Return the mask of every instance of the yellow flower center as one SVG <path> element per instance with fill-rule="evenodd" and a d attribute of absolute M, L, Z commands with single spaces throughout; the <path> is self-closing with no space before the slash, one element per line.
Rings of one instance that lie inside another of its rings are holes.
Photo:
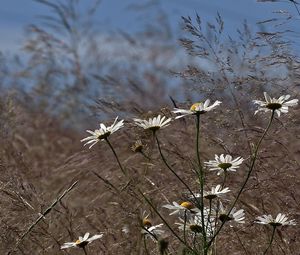
<path fill-rule="evenodd" d="M 81 241 L 80 240 L 76 240 L 75 243 L 77 245 L 81 243 Z"/>
<path fill-rule="evenodd" d="M 194 206 L 191 202 L 185 201 L 186 202 L 182 202 L 180 205 L 185 208 L 189 210 L 193 209 L 194 207 Z"/>
<path fill-rule="evenodd" d="M 151 221 L 147 218 L 144 218 L 143 221 L 143 226 L 147 228 L 151 227 L 152 225 Z"/>
<path fill-rule="evenodd" d="M 200 103 L 198 102 L 199 103 L 194 103 L 190 108 L 191 111 L 197 111 L 195 110 L 199 107 Z"/>

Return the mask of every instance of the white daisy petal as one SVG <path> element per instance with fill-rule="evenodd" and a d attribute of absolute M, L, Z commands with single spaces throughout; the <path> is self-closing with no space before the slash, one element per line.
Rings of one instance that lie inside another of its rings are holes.
<path fill-rule="evenodd" d="M 172 119 L 170 118 L 165 119 L 167 118 L 165 116 L 161 117 L 161 115 L 156 116 L 158 117 L 150 118 L 149 118 L 148 122 L 147 120 L 137 119 L 138 118 L 133 119 L 136 125 L 143 128 L 144 129 L 153 130 L 151 131 L 156 131 L 161 128 L 167 127 L 170 123 Z"/>
<path fill-rule="evenodd" d="M 296 223 L 294 219 L 290 220 L 288 220 L 288 217 L 284 214 L 280 213 L 274 218 L 270 215 L 266 215 L 260 216 L 256 218 L 255 223 L 267 225 L 267 224 L 272 226 L 274 227 L 292 225 L 296 225 Z"/>
<path fill-rule="evenodd" d="M 233 159 L 231 155 L 228 155 L 224 156 L 224 154 L 219 155 L 221 156 L 215 155 L 215 160 L 211 160 L 203 163 L 208 167 L 210 171 L 218 171 L 217 175 L 219 175 L 223 173 L 224 171 L 228 172 L 229 171 L 235 172 L 240 166 L 244 160 L 242 157 L 238 157 L 234 159 Z"/>
<path fill-rule="evenodd" d="M 290 95 L 287 95 L 281 96 L 277 99 L 275 98 L 271 98 L 265 91 L 264 93 L 265 101 L 255 100 L 253 100 L 253 103 L 259 105 L 260 109 L 256 110 L 254 114 L 258 113 L 259 111 L 270 112 L 275 111 L 278 117 L 280 117 L 281 113 L 287 113 L 288 111 L 288 107 L 295 106 L 298 104 L 298 99 L 294 99 L 289 101 L 287 101 L 290 97 Z"/>
<path fill-rule="evenodd" d="M 74 242 L 67 242 L 62 245 L 61 248 L 62 249 L 73 248 L 71 247 L 83 248 L 87 245 L 93 241 L 98 239 L 102 237 L 103 235 L 104 234 L 96 235 L 95 235 L 89 238 L 90 233 L 85 233 L 85 235 L 83 237 L 79 236 L 78 240 L 77 240 Z"/>
<path fill-rule="evenodd" d="M 85 131 L 92 135 L 80 140 L 82 142 L 88 141 L 84 144 L 84 146 L 90 144 L 89 149 L 90 149 L 98 142 L 105 139 L 110 135 L 118 130 L 124 126 L 123 120 L 122 120 L 118 122 L 118 118 L 117 116 L 113 123 L 111 126 L 107 127 L 102 123 L 100 123 L 100 129 L 96 129 L 95 131 L 87 130 Z"/>
<path fill-rule="evenodd" d="M 192 115 L 203 114 L 212 110 L 220 104 L 222 103 L 220 101 L 216 101 L 211 105 L 209 107 L 210 101 L 208 98 L 204 103 L 202 102 L 195 103 L 191 106 L 189 110 L 185 109 L 174 108 L 173 113 L 180 114 L 182 114 L 178 116 L 174 119 L 178 119 L 184 117 L 188 115 Z"/>

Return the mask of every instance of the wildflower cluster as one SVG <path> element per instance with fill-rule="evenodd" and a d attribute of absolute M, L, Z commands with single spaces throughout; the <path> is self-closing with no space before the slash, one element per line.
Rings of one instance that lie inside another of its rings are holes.
<path fill-rule="evenodd" d="M 210 100 L 195 103 L 188 109 L 184 109 L 174 108 L 173 113 L 178 114 L 175 119 L 190 116 L 196 117 L 196 159 L 195 172 L 200 184 L 198 191 L 193 191 L 188 184 L 180 177 L 169 163 L 164 155 L 157 135 L 157 131 L 170 125 L 173 118 L 159 115 L 156 117 L 146 120 L 135 118 L 133 121 L 135 125 L 144 129 L 152 131 L 155 138 L 162 161 L 166 166 L 186 188 L 189 193 L 187 201 L 175 202 L 167 204 L 161 206 L 168 211 L 169 215 L 177 218 L 175 225 L 182 234 L 178 235 L 172 226 L 146 196 L 140 191 L 145 200 L 164 222 L 154 226 L 148 215 L 143 217 L 141 224 L 141 233 L 145 241 L 145 249 L 147 249 L 146 244 L 146 239 L 150 239 L 159 244 L 166 232 L 163 227 L 169 229 L 172 233 L 188 250 L 194 254 L 216 254 L 212 248 L 217 241 L 216 237 L 220 234 L 223 227 L 228 224 L 233 227 L 245 223 L 246 219 L 244 209 L 237 208 L 236 205 L 253 171 L 256 160 L 258 155 L 258 151 L 262 141 L 269 129 L 274 117 L 275 112 L 279 118 L 282 113 L 287 113 L 289 107 L 294 106 L 298 104 L 298 99 L 287 101 L 290 97 L 289 95 L 279 97 L 278 99 L 272 98 L 266 93 L 264 93 L 265 101 L 255 100 L 252 102 L 260 107 L 255 112 L 255 114 L 262 111 L 267 113 L 271 112 L 270 120 L 268 125 L 250 157 L 250 161 L 248 165 L 244 164 L 244 158 L 240 155 L 215 155 L 213 159 L 205 161 L 203 165 L 201 163 L 199 149 L 200 129 L 200 116 L 217 108 L 222 102 L 216 101 L 210 105 Z M 80 140 L 87 145 L 91 144 L 89 148 L 93 147 L 98 141 L 105 140 L 111 148 L 122 171 L 128 177 L 125 170 L 122 166 L 113 147 L 108 140 L 109 136 L 124 126 L 123 120 L 119 121 L 117 117 L 113 124 L 108 127 L 101 123 L 100 128 L 94 131 L 86 130 L 92 135 Z M 227 181 L 226 177 L 229 172 L 235 173 L 240 168 L 247 168 L 245 179 L 241 186 L 240 190 L 231 202 L 229 198 L 223 199 L 231 193 L 230 188 L 225 186 Z M 296 225 L 295 220 L 289 220 L 285 214 L 279 213 L 275 219 L 270 215 L 265 215 L 258 217 L 254 222 L 259 224 L 270 225 L 274 229 L 270 243 L 265 252 L 268 250 L 271 245 L 276 228 L 280 226 L 291 225 Z M 102 237 L 102 235 L 97 235 L 89 239 L 87 233 L 84 237 L 73 243 L 67 243 L 61 248 L 78 247 L 83 247 L 90 242 Z M 205 182 L 207 174 L 215 170 L 220 179 L 220 183 L 208 189 Z M 142 152 L 143 148 L 143 144 L 139 140 L 132 146 L 132 150 L 136 152 Z"/>

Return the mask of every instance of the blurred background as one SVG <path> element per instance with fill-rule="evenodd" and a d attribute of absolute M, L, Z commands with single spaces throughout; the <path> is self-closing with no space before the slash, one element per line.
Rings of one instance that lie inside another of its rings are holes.
<path fill-rule="evenodd" d="M 75 180 L 80 180 L 77 189 L 57 207 L 14 251 L 18 254 L 65 254 L 59 248 L 62 243 L 73 240 L 85 231 L 106 233 L 106 239 L 91 249 L 96 255 L 100 251 L 104 254 L 144 254 L 137 248 L 140 240 L 130 240 L 120 231 L 126 222 L 139 236 L 138 219 L 142 202 L 134 200 L 130 191 L 118 198 L 92 171 L 121 187 L 124 183 L 110 153 L 103 144 L 90 151 L 81 147 L 80 139 L 86 136 L 85 129 L 95 130 L 101 122 L 109 123 L 117 116 L 124 118 L 128 128 L 112 139 L 124 163 L 136 180 L 136 184 L 146 189 L 157 201 L 174 198 L 179 193 L 175 179 L 164 172 L 155 172 L 164 168 L 156 161 L 145 164 L 145 160 L 132 152 L 129 148 L 136 139 L 142 139 L 148 146 L 148 152 L 154 160 L 158 156 L 151 138 L 136 129 L 130 122 L 133 117 L 152 117 L 158 113 L 171 116 L 170 110 L 175 106 L 188 108 L 194 102 L 209 98 L 223 101 L 221 110 L 203 123 L 204 139 L 202 151 L 205 159 L 211 158 L 214 153 L 248 154 L 254 140 L 262 133 L 266 119 L 253 117 L 254 107 L 251 100 L 262 99 L 264 90 L 278 98 L 281 94 L 290 94 L 299 99 L 300 64 L 299 60 L 299 28 L 300 18 L 298 3 L 290 0 L 236 0 L 216 1 L 194 0 L 101 0 L 26 0 L 3 0 L 0 9 L 0 128 L 1 210 L 0 253 L 4 254 L 13 248 L 17 240 L 38 215 L 65 189 Z M 282 121 L 278 118 L 273 132 L 275 140 L 269 139 L 266 154 L 243 200 L 247 207 L 250 217 L 287 206 L 299 222 L 299 180 L 291 173 L 299 168 L 299 113 L 295 112 Z M 174 124 L 173 131 L 162 138 L 167 153 L 179 168 L 185 178 L 193 178 L 184 172 L 186 166 L 181 160 L 190 160 L 193 141 L 189 140 L 193 122 L 185 120 Z M 245 247 L 253 254 L 257 254 L 255 249 L 264 244 L 265 236 L 249 236 L 245 229 L 254 227 L 250 224 L 238 233 L 245 242 L 233 253 L 229 246 L 219 254 L 240 254 Z M 299 230 L 289 239 L 282 238 L 273 254 L 283 254 L 281 247 L 288 247 L 285 254 L 297 254 Z M 242 173 L 232 180 L 232 184 L 242 180 Z M 233 238 L 225 241 L 236 246 L 237 239 Z M 257 247 L 252 247 L 251 238 L 257 238 Z M 277 150 L 275 154 L 268 154 L 271 149 Z M 271 184 L 264 183 L 269 179 L 273 179 Z M 178 146 L 184 139 L 185 145 Z"/>
<path fill-rule="evenodd" d="M 181 1 L 98 1 L 93 0 L 83 1 L 30 1 L 22 2 L 15 0 L 3 2 L 0 11 L 0 28 L 3 36 L 0 43 L 1 57 L 1 89 L 25 93 L 21 96 L 34 107 L 56 116 L 59 120 L 70 125 L 79 119 L 92 119 L 90 114 L 101 114 L 100 120 L 115 111 L 127 113 L 134 109 L 119 109 L 117 105 L 130 103 L 131 108 L 141 107 L 145 110 L 171 102 L 169 97 L 183 101 L 187 99 L 191 87 L 200 82 L 191 77 L 190 73 L 195 66 L 205 72 L 218 73 L 221 67 L 216 66 L 216 57 L 222 59 L 228 66 L 224 69 L 235 69 L 241 75 L 249 77 L 250 68 L 249 58 L 253 60 L 258 51 L 282 57 L 284 51 L 289 50 L 291 54 L 297 53 L 299 43 L 297 6 L 290 1 L 258 1 L 250 0 L 242 1 L 232 0 L 224 2 L 218 1 L 197 1 L 193 0 Z M 206 38 L 202 38 L 190 32 L 185 18 L 190 17 L 196 22 L 196 14 L 201 18 L 201 32 Z M 195 41 L 195 48 L 188 50 L 190 41 Z M 284 76 L 286 70 L 282 65 L 279 72 Z M 88 122 L 77 123 L 75 128 L 84 128 L 80 125 Z M 235 48 L 242 48 L 240 52 L 236 55 Z M 207 81 L 200 86 L 211 86 Z M 276 42 L 276 52 L 271 53 Z M 226 63 L 226 58 L 232 58 L 230 63 Z M 278 75 L 278 65 L 274 69 Z M 183 73 L 186 68 L 188 73 Z"/>

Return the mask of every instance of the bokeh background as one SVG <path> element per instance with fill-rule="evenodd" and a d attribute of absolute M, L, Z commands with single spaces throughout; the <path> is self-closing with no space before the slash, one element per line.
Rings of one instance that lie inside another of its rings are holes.
<path fill-rule="evenodd" d="M 81 250 L 60 251 L 60 244 L 73 240 L 88 231 L 93 234 L 104 232 L 104 238 L 89 247 L 88 254 L 144 254 L 139 225 L 143 212 L 148 211 L 155 222 L 160 220 L 134 191 L 136 187 L 142 188 L 168 220 L 168 212 L 160 207 L 166 203 L 186 199 L 186 191 L 161 163 L 153 138 L 132 124 L 133 117 L 147 118 L 161 113 L 171 118 L 173 106 L 188 107 L 194 102 L 208 98 L 222 101 L 222 107 L 203 119 L 201 153 L 204 160 L 212 159 L 215 154 L 227 153 L 248 159 L 250 149 L 260 136 L 269 119 L 267 115 L 254 115 L 253 99 L 263 99 L 264 90 L 276 97 L 289 93 L 294 98 L 299 98 L 299 22 L 298 4 L 291 1 L 245 0 L 207 1 L 185 0 L 119 1 L 74 0 L 40 1 L 4 0 L 0 8 L 0 144 L 0 186 L 1 216 L 0 253 L 5 254 L 10 251 L 14 254 L 81 254 Z M 290 113 L 276 120 L 262 147 L 259 161 L 238 206 L 247 210 L 247 223 L 242 227 L 228 227 L 219 241 L 219 254 L 260 254 L 269 238 L 268 229 L 252 224 L 255 217 L 262 214 L 285 212 L 300 223 L 299 206 L 299 111 L 293 108 Z M 191 170 L 194 144 L 194 123 L 192 118 L 175 122 L 160 134 L 164 151 L 180 175 L 196 190 L 197 184 Z M 106 143 L 100 143 L 91 150 L 83 147 L 79 140 L 86 136 L 85 130 L 98 128 L 99 122 L 111 123 L 116 116 L 125 119 L 126 128 L 112 136 L 111 142 L 134 180 L 120 195 L 108 185 L 108 181 L 119 188 L 125 186 L 125 181 Z M 299 254 L 299 228 L 278 229 L 271 254 Z M 22 235 L 43 211 L 75 181 L 79 181 L 77 185 L 26 237 L 16 248 L 16 244 Z M 228 185 L 233 192 L 228 199 L 233 197 L 244 177 L 249 161 L 246 161 L 244 168 L 228 179 Z M 146 145 L 145 152 L 151 160 L 133 152 L 129 147 L 139 138 Z M 180 254 L 181 248 L 170 234 L 169 239 L 173 254 Z M 207 189 L 221 181 L 214 174 L 208 173 Z M 154 242 L 151 246 L 151 254 L 158 254 Z M 121 231 L 124 227 L 129 227 L 130 236 Z"/>

